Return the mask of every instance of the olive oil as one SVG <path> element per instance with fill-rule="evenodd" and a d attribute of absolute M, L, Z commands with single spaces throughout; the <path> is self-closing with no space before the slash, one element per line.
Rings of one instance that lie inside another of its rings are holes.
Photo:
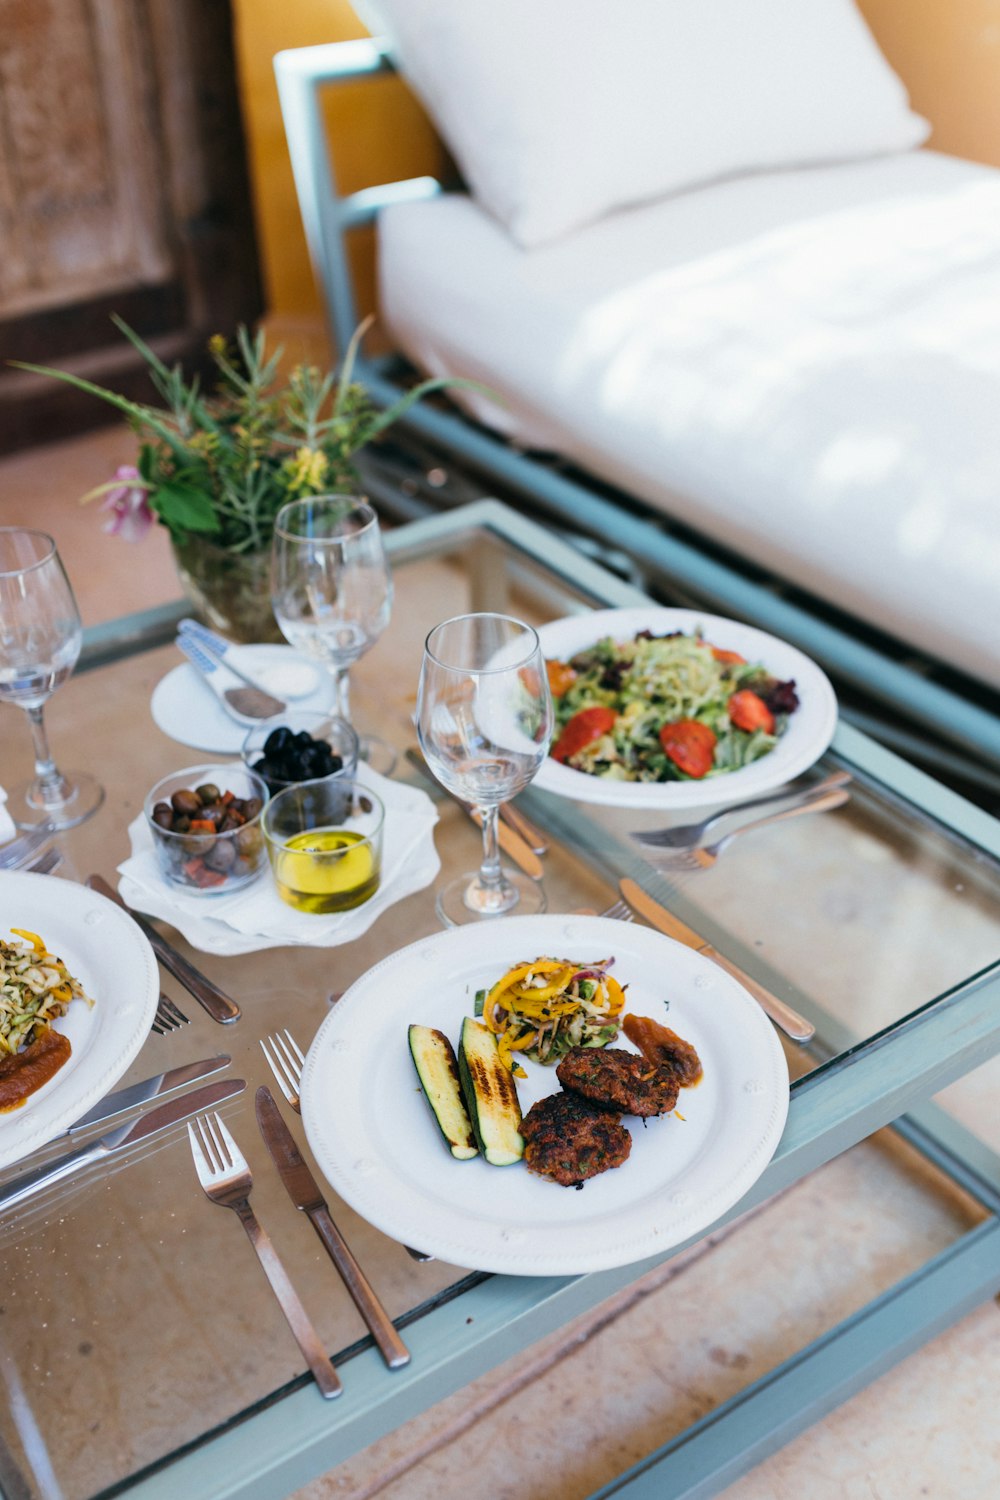
<path fill-rule="evenodd" d="M 295 835 L 281 848 L 272 848 L 272 861 L 276 883 L 281 898 L 298 910 L 316 913 L 328 913 L 354 908 L 370 898 L 379 886 L 380 868 L 371 843 L 360 833 L 334 828 L 321 828 Z"/>

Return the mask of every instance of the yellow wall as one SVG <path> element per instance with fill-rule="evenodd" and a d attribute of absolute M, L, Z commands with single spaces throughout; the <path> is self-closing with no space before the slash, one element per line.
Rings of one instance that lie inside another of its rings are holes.
<path fill-rule="evenodd" d="M 311 350 L 310 331 L 318 320 L 320 306 L 305 245 L 284 134 L 271 60 L 279 50 L 365 36 L 366 32 L 347 0 L 233 0 L 237 52 L 255 206 L 257 236 L 269 316 L 285 346 L 294 352 L 296 332 L 301 327 L 305 352 Z M 424 117 L 400 82 L 392 78 L 378 82 L 327 89 L 324 104 L 332 138 L 337 142 L 338 182 L 348 191 L 383 180 L 441 170 L 442 153 Z M 361 311 L 374 306 L 373 245 L 369 231 L 355 233 Z"/>
<path fill-rule="evenodd" d="M 320 306 L 307 257 L 283 132 L 271 59 L 281 49 L 360 36 L 366 34 L 347 0 L 234 0 L 238 54 L 267 305 L 281 331 L 316 328 Z M 859 5 L 890 63 L 907 84 L 915 108 L 931 121 L 935 129 L 929 144 L 940 150 L 1000 166 L 1000 0 L 859 0 Z M 397 176 L 439 171 L 442 157 L 419 111 L 397 80 L 328 90 L 327 116 L 337 141 L 341 185 L 349 189 Z M 357 248 L 361 309 L 374 305 L 372 239 L 362 232 Z"/>

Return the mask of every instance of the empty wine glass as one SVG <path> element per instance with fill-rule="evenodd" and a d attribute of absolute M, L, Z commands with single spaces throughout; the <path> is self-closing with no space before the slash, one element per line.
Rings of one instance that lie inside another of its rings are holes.
<path fill-rule="evenodd" d="M 437 910 L 443 921 L 452 925 L 511 912 L 531 913 L 545 910 L 545 895 L 539 883 L 500 866 L 496 821 L 500 804 L 513 798 L 531 781 L 546 758 L 552 729 L 552 707 L 544 661 L 537 635 L 529 625 L 498 613 L 469 614 L 444 622 L 429 633 L 425 644 L 417 702 L 417 732 L 422 751 L 433 774 L 450 792 L 477 809 L 483 830 L 483 858 L 479 871 L 456 878 L 437 893 Z"/>
<path fill-rule="evenodd" d="M 71 675 L 81 649 L 83 631 L 75 599 L 53 539 L 42 532 L 22 528 L 0 527 L 0 701 L 16 704 L 28 713 L 34 740 L 35 778 L 8 791 L 7 808 L 18 827 L 28 828 L 44 823 L 56 830 L 76 826 L 96 811 L 103 801 L 104 790 L 91 776 L 77 772 L 61 773 L 50 755 L 42 708 L 55 689 Z"/>
<path fill-rule="evenodd" d="M 336 688 L 336 714 L 349 721 L 349 667 L 373 646 L 389 624 L 394 589 L 375 510 L 362 498 L 346 495 L 308 497 L 283 506 L 276 519 L 272 550 L 271 599 L 278 626 L 291 645 L 324 663 L 333 675 Z M 396 752 L 382 740 L 360 735 L 360 756 L 380 773 L 390 775 L 396 763 Z"/>

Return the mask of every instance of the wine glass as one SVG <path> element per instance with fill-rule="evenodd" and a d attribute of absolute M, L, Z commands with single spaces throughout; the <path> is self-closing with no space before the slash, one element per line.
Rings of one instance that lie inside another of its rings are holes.
<path fill-rule="evenodd" d="M 50 753 L 43 717 L 43 704 L 73 670 L 82 645 L 82 626 L 75 599 L 53 540 L 43 532 L 5 526 L 0 529 L 0 700 L 16 704 L 28 713 L 34 740 L 35 778 L 8 791 L 7 808 L 15 822 L 22 829 L 45 823 L 54 830 L 76 826 L 97 810 L 104 798 L 103 788 L 89 774 L 59 771 Z"/>
<path fill-rule="evenodd" d="M 476 809 L 482 825 L 483 857 L 479 871 L 457 878 L 439 891 L 436 905 L 443 922 L 453 925 L 511 912 L 532 913 L 546 910 L 541 884 L 500 866 L 497 825 L 499 805 L 513 798 L 532 780 L 547 756 L 554 716 L 538 634 L 526 624 L 502 614 L 483 613 L 461 616 L 438 625 L 427 637 L 422 663 L 416 715 L 419 742 L 432 773 L 450 792 Z"/>
<path fill-rule="evenodd" d="M 376 512 L 364 499 L 346 494 L 310 497 L 285 504 L 276 518 L 272 550 L 271 595 L 275 618 L 288 643 L 324 663 L 333 675 L 336 689 L 336 714 L 349 722 L 349 668 L 374 645 L 389 623 L 394 592 Z M 380 738 L 360 736 L 360 756 L 377 771 L 389 776 L 396 765 L 396 752 Z"/>

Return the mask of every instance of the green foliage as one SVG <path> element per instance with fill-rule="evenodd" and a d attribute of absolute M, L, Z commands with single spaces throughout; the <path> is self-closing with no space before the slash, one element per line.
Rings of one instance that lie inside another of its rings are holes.
<path fill-rule="evenodd" d="M 116 316 L 114 322 L 144 358 L 162 407 L 138 404 L 69 373 L 26 364 L 18 367 L 57 377 L 107 401 L 123 413 L 140 440 L 138 467 L 151 507 L 161 522 L 179 536 L 196 531 L 231 552 L 256 551 L 269 545 L 276 514 L 286 502 L 308 496 L 354 489 L 358 485 L 353 456 L 428 392 L 464 381 L 434 380 L 424 381 L 391 407 L 383 411 L 351 376 L 365 325 L 357 330 L 347 351 L 339 377 L 304 364 L 295 367 L 283 383 L 279 383 L 280 349 L 268 354 L 264 334 L 239 327 L 233 346 L 218 334 L 209 341 L 209 351 L 218 374 L 213 392 L 204 395 L 197 376 L 188 379 L 179 365 L 169 369 L 137 334 Z"/>

